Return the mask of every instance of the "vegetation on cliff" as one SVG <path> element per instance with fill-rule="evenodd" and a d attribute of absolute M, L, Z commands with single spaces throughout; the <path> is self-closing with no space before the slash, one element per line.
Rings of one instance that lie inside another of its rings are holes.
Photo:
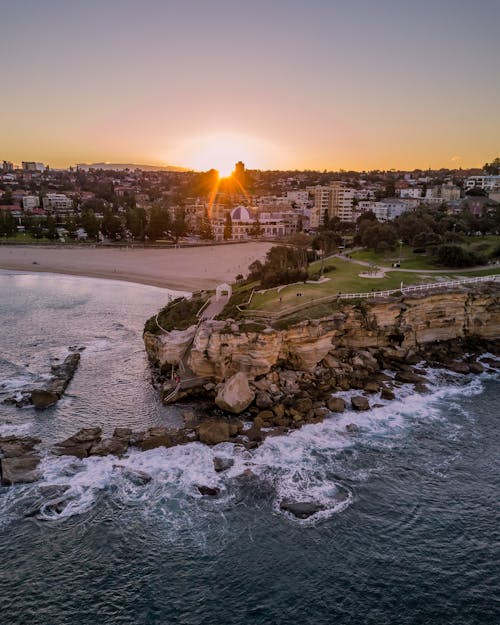
<path fill-rule="evenodd" d="M 200 294 L 194 294 L 191 299 L 183 298 L 177 298 L 160 310 L 158 314 L 151 317 L 145 322 L 144 332 L 148 332 L 154 335 L 163 334 L 162 330 L 170 331 L 175 330 L 184 330 L 198 322 L 197 314 L 208 299 L 208 293 Z"/>

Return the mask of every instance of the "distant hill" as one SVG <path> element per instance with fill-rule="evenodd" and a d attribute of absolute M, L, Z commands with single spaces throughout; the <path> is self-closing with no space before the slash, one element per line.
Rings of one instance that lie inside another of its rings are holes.
<path fill-rule="evenodd" d="M 120 171 L 128 169 L 133 170 L 137 169 L 147 171 L 165 171 L 180 172 L 189 171 L 188 169 L 180 167 L 167 165 L 166 166 L 128 163 L 122 164 L 115 163 L 102 162 L 98 163 L 93 163 L 89 164 L 85 163 L 81 163 L 77 164 L 77 168 L 85 170 L 94 169 L 113 170 Z"/>

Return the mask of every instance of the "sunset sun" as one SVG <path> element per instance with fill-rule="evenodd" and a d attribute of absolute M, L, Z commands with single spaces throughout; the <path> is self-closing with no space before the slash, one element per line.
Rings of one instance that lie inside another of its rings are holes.
<path fill-rule="evenodd" d="M 228 133 L 222 132 L 202 135 L 188 139 L 179 144 L 171 153 L 167 155 L 165 160 L 178 163 L 186 167 L 199 171 L 206 171 L 210 169 L 216 169 L 221 177 L 230 176 L 234 169 L 235 163 L 241 160 L 250 168 L 265 168 L 269 159 L 278 156 L 279 150 L 267 141 L 259 138 L 237 133 Z"/>

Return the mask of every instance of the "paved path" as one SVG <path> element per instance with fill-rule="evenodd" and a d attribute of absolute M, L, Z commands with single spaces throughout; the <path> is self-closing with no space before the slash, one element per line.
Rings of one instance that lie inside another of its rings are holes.
<path fill-rule="evenodd" d="M 199 319 L 203 321 L 212 319 L 222 312 L 222 311 L 229 300 L 228 296 L 223 296 L 218 300 L 216 300 L 216 296 L 213 295 L 209 304 L 203 311 Z"/>

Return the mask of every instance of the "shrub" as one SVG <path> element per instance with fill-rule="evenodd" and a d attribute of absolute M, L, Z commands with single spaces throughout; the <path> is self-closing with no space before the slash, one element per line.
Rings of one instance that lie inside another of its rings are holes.
<path fill-rule="evenodd" d="M 144 332 L 149 332 L 156 335 L 162 333 L 156 322 L 156 318 L 158 318 L 158 323 L 164 330 L 169 331 L 176 329 L 183 330 L 198 322 L 197 313 L 206 301 L 208 297 L 194 296 L 190 299 L 182 298 L 177 298 L 162 309 L 158 314 L 151 317 L 145 322 Z"/>
<path fill-rule="evenodd" d="M 261 279 L 261 286 L 264 288 L 270 288 L 281 285 L 307 280 L 308 276 L 307 271 L 301 269 L 291 268 L 287 268 L 282 270 L 265 271 Z"/>
<path fill-rule="evenodd" d="M 438 264 L 450 267 L 455 267 L 459 268 L 485 264 L 487 262 L 485 258 L 473 252 L 469 251 L 458 245 L 450 244 L 439 246 L 437 251 L 436 260 Z"/>
<path fill-rule="evenodd" d="M 500 242 L 495 248 L 491 254 L 492 257 L 495 258 L 500 258 Z"/>

